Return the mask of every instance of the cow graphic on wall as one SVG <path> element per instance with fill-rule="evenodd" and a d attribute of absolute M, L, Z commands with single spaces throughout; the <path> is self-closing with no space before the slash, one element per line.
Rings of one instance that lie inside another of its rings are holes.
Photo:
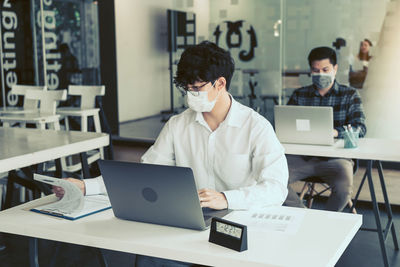
<path fill-rule="evenodd" d="M 218 25 L 213 33 L 215 39 L 215 43 L 221 47 L 225 47 L 232 52 L 232 49 L 239 49 L 237 57 L 239 60 L 246 62 L 250 61 L 254 58 L 255 54 L 255 47 L 257 47 L 257 40 L 255 31 L 252 25 L 249 24 L 243 20 L 236 21 L 225 21 Z M 232 56 L 236 57 L 237 56 L 233 54 Z"/>

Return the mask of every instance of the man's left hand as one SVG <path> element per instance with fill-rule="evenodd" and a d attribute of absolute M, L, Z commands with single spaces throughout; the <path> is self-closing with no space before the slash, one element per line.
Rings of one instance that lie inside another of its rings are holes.
<path fill-rule="evenodd" d="M 219 210 L 221 209 L 225 209 L 229 206 L 228 205 L 226 198 L 224 194 L 211 189 L 200 189 L 198 192 L 201 207 L 206 207 Z"/>

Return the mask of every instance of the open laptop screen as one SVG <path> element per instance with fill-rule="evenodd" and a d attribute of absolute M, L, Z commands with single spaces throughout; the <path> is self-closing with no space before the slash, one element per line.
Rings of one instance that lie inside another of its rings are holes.
<path fill-rule="evenodd" d="M 333 128 L 333 111 L 332 107 L 312 106 L 292 106 L 289 105 L 285 106 L 274 106 L 275 124 L 275 129 L 278 139 L 283 143 L 313 144 L 316 145 L 334 145 Z"/>

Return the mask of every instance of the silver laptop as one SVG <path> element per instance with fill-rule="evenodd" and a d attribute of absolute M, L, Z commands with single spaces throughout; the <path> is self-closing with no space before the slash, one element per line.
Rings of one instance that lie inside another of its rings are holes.
<path fill-rule="evenodd" d="M 274 106 L 275 125 L 275 129 L 278 139 L 283 143 L 311 144 L 318 145 L 333 145 L 335 141 L 333 134 L 333 111 L 332 107 L 308 106 L 295 106 L 288 105 L 284 106 Z"/>
<path fill-rule="evenodd" d="M 103 160 L 99 160 L 99 166 L 113 210 L 115 216 L 121 219 L 137 221 L 200 230 L 204 230 L 208 228 L 211 222 L 212 217 L 223 217 L 231 211 L 229 210 L 217 210 L 201 208 L 192 170 L 190 168 L 171 166 L 126 162 Z"/>

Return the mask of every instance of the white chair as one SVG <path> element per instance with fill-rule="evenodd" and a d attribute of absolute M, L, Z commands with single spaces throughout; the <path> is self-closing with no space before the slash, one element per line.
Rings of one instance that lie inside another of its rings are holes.
<path fill-rule="evenodd" d="M 18 123 L 22 126 L 24 126 L 28 123 L 35 124 L 37 128 L 42 129 L 46 129 L 46 125 L 51 126 L 56 130 L 60 130 L 60 126 L 59 121 L 60 115 L 56 115 L 56 106 L 58 101 L 66 100 L 67 94 L 67 90 L 27 90 L 24 99 L 38 101 L 41 107 L 34 112 L 24 113 L 8 114 L 4 114 L 0 115 L 0 121 L 2 121 L 4 127 L 9 127 L 13 124 Z"/>
<path fill-rule="evenodd" d="M 70 117 L 80 117 L 81 125 L 81 131 L 86 132 L 88 131 L 88 126 L 89 118 L 92 117 L 93 119 L 95 133 L 96 132 L 100 133 L 101 131 L 100 117 L 99 116 L 100 109 L 96 107 L 96 96 L 104 96 L 105 92 L 105 86 L 103 85 L 96 86 L 90 85 L 70 85 L 68 88 L 68 94 L 71 96 L 80 96 L 80 107 L 59 107 L 57 110 L 57 114 L 61 115 L 61 120 L 64 119 L 65 123 L 65 129 L 68 130 L 70 129 L 68 119 Z M 88 163 L 90 164 L 100 158 L 104 160 L 104 154 L 103 149 L 98 150 L 100 151 L 89 152 Z M 63 169 L 68 171 L 73 172 L 77 171 L 81 169 L 81 163 L 73 164 L 72 159 L 68 159 L 68 165 L 63 167 Z"/>
<path fill-rule="evenodd" d="M 31 113 L 37 111 L 38 107 L 38 100 L 30 99 L 25 98 L 25 97 L 27 90 L 46 90 L 45 86 L 23 85 L 13 84 L 11 90 L 10 94 L 18 96 L 23 96 L 23 106 L 21 107 L 3 107 L 0 111 L 0 115 L 7 114 L 16 114 Z"/>
<path fill-rule="evenodd" d="M 69 130 L 68 117 L 81 117 L 81 131 L 86 132 L 88 131 L 88 118 L 93 117 L 95 132 L 101 132 L 101 126 L 99 116 L 99 110 L 101 109 L 95 107 L 96 96 L 104 96 L 105 92 L 105 85 L 99 86 L 77 85 L 70 85 L 68 88 L 68 95 L 75 96 L 80 96 L 80 107 L 61 107 L 57 109 L 57 113 L 65 118 L 65 122 L 66 130 Z"/>

